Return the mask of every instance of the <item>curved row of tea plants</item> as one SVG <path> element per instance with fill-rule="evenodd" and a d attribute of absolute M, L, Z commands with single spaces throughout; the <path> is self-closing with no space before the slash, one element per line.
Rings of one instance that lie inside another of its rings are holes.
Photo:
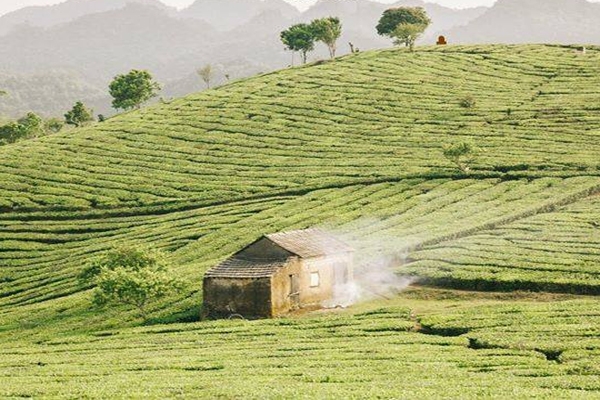
<path fill-rule="evenodd" d="M 599 344 L 597 327 L 600 322 L 596 300 L 572 300 L 553 303 L 519 299 L 511 306 L 501 305 L 507 300 L 413 290 L 397 299 L 366 304 L 351 311 L 265 321 L 220 321 L 125 329 L 119 328 L 87 334 L 35 336 L 35 343 L 31 340 L 4 342 L 0 348 L 0 397 L 103 398 L 128 397 L 160 398 L 178 397 L 241 398 L 403 398 L 424 396 L 434 398 L 597 398 L 600 393 L 597 364 Z M 564 337 L 568 337 L 558 361 L 547 358 L 546 354 Z M 468 328 L 470 332 L 458 337 L 434 335 L 444 329 Z M 415 316 L 431 330 L 426 334 L 420 331 Z M 488 337 L 492 346 L 473 346 Z"/>
<path fill-rule="evenodd" d="M 64 314 L 64 308 L 82 311 L 89 307 L 89 299 L 76 276 L 94 256 L 116 245 L 145 245 L 170 251 L 178 274 L 189 283 L 184 294 L 155 305 L 154 314 L 159 319 L 183 313 L 189 318 L 198 318 L 201 301 L 199 297 L 200 285 L 204 271 L 265 233 L 319 225 L 340 235 L 357 249 L 359 268 L 369 268 L 369 261 L 381 256 L 392 257 L 392 265 L 401 265 L 405 258 L 416 259 L 436 250 L 448 259 L 458 258 L 452 239 L 466 240 L 489 229 L 500 229 L 524 218 L 540 214 L 583 199 L 600 190 L 600 179 L 593 177 L 577 177 L 503 181 L 498 179 L 414 180 L 319 190 L 302 195 L 277 197 L 160 213 L 155 210 L 139 208 L 149 214 L 133 215 L 134 209 L 80 212 L 74 219 L 71 212 L 44 212 L 6 215 L 0 227 L 3 250 L 0 254 L 0 322 L 6 327 L 18 327 L 24 316 L 40 325 L 60 325 L 70 329 L 88 329 L 90 321 L 101 327 L 111 314 L 122 315 L 122 324 L 135 318 L 120 308 L 113 310 L 89 310 L 82 319 L 70 313 Z M 452 268 L 438 260 L 421 260 L 397 269 L 401 273 L 412 273 L 423 279 L 436 279 L 440 273 L 456 278 L 455 287 L 463 287 L 474 281 L 489 281 L 494 270 L 485 262 L 469 267 L 466 263 Z M 599 284 L 597 275 L 587 269 L 574 267 L 569 272 L 557 265 L 543 270 L 545 282 L 581 285 L 582 275 L 587 273 L 585 284 L 594 286 Z M 532 273 L 529 269 L 512 270 L 506 281 L 521 289 L 533 289 L 525 284 Z M 537 261 L 535 254 L 531 253 L 530 264 Z"/>
<path fill-rule="evenodd" d="M 473 169 L 483 172 L 520 170 L 533 176 L 554 175 L 598 175 L 600 112 L 595 105 L 600 97 L 600 51 L 591 47 L 583 57 L 572 48 L 538 46 L 429 47 L 413 54 L 398 49 L 357 54 L 322 64 L 272 73 L 120 116 L 89 128 L 4 147 L 0 151 L 0 210 L 69 209 L 145 205 L 185 199 L 204 200 L 238 199 L 285 190 L 350 183 L 357 179 L 405 177 L 448 170 L 451 166 L 441 156 L 441 146 L 467 140 L 486 150 L 479 157 Z M 474 106 L 466 109 L 460 105 L 465 97 L 474 97 Z"/>

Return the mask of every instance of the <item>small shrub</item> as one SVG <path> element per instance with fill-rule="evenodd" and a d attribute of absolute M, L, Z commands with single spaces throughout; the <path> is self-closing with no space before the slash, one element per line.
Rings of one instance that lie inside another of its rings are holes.
<path fill-rule="evenodd" d="M 476 152 L 476 148 L 472 145 L 466 142 L 462 142 L 454 145 L 445 146 L 443 150 L 443 154 L 446 159 L 450 161 L 462 172 L 466 174 L 470 171 L 469 164 L 473 161 Z"/>
<path fill-rule="evenodd" d="M 474 108 L 476 104 L 476 101 L 474 97 L 472 96 L 467 96 L 461 99 L 460 99 L 459 103 L 461 107 L 468 109 Z"/>

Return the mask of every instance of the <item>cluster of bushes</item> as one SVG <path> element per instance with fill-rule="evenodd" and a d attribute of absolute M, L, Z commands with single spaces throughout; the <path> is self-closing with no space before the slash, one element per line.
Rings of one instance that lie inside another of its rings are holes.
<path fill-rule="evenodd" d="M 4 125 L 0 126 L 0 145 L 8 144 L 23 139 L 38 137 L 58 132 L 62 129 L 64 124 L 60 119 L 52 118 L 44 121 L 41 117 L 34 113 L 31 112 L 16 121 L 10 122 Z"/>
<path fill-rule="evenodd" d="M 62 130 L 65 124 L 72 125 L 78 127 L 94 120 L 91 110 L 84 106 L 82 102 L 77 102 L 71 110 L 66 113 L 63 120 L 56 118 L 50 118 L 45 120 L 35 113 L 30 112 L 18 120 L 10 122 L 0 126 L 0 145 L 4 145 L 16 142 L 20 140 L 40 137 L 56 133 Z"/>

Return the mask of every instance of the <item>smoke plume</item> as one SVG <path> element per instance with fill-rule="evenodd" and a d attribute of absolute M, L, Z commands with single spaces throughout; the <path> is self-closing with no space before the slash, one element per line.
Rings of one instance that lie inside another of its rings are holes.
<path fill-rule="evenodd" d="M 409 244 L 403 242 L 401 238 L 393 236 L 381 229 L 385 224 L 378 220 L 369 219 L 358 221 L 342 229 L 324 228 L 329 234 L 343 241 L 355 249 L 354 260 L 354 278 L 352 282 L 344 284 L 339 284 L 334 287 L 334 297 L 323 305 L 326 307 L 346 307 L 363 301 L 392 298 L 417 280 L 417 278 L 398 275 L 396 270 L 407 261 Z"/>

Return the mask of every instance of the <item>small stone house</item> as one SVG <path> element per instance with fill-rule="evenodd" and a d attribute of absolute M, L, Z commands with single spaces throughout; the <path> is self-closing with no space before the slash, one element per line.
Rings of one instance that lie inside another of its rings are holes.
<path fill-rule="evenodd" d="M 303 307 L 319 306 L 325 301 L 332 299 L 336 285 L 350 282 L 353 278 L 352 262 L 353 258 L 353 249 L 338 239 L 319 229 L 306 229 L 265 235 L 207 272 L 204 278 L 203 292 L 204 298 L 203 314 L 208 317 L 226 317 L 237 314 L 247 318 L 275 317 Z"/>

